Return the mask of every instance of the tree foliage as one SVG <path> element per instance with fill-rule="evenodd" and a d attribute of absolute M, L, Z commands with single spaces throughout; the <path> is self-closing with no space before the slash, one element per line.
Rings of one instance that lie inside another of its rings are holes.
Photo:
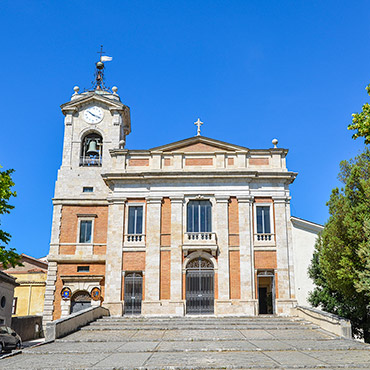
<path fill-rule="evenodd" d="M 370 342 L 370 151 L 367 147 L 363 152 L 353 160 L 340 162 L 340 172 L 338 178 L 345 184 L 343 189 L 333 189 L 328 203 L 330 216 L 320 238 L 316 241 L 315 251 L 308 274 L 314 281 L 316 287 L 309 297 L 309 301 L 315 306 L 321 306 L 324 310 L 347 318 L 351 320 L 355 335 L 364 337 L 366 342 Z"/>
<path fill-rule="evenodd" d="M 365 141 L 365 145 L 370 143 L 370 105 L 367 103 L 365 103 L 362 108 L 362 112 L 352 114 L 352 124 L 348 126 L 348 130 L 356 130 L 352 137 L 352 138 L 356 139 L 359 137 L 363 137 Z M 370 96 L 370 84 L 365 88 Z"/>
<path fill-rule="evenodd" d="M 9 199 L 16 196 L 16 192 L 12 190 L 14 183 L 11 176 L 14 171 L 12 168 L 8 170 L 0 171 L 0 215 L 4 214 L 8 214 L 15 207 L 9 204 Z M 0 262 L 5 269 L 10 265 L 13 267 L 17 265 L 21 265 L 20 260 L 20 256 L 16 253 L 14 248 L 6 249 L 6 245 L 9 243 L 11 236 L 10 234 L 1 229 L 0 230 Z"/>

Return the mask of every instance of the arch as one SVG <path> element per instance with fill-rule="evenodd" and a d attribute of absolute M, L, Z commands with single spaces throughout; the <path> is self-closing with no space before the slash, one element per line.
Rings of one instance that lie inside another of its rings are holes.
<path fill-rule="evenodd" d="M 210 314 L 214 313 L 214 298 L 215 276 L 214 265 L 209 255 L 205 252 L 201 253 L 194 252 L 191 255 L 185 266 L 186 270 L 185 277 L 185 287 L 186 309 L 186 314 Z M 207 259 L 203 256 L 209 257 Z"/>
<path fill-rule="evenodd" d="M 91 297 L 88 291 L 84 290 L 79 290 L 74 292 L 71 298 L 71 300 L 70 313 L 74 313 L 89 307 L 91 306 Z"/>
<path fill-rule="evenodd" d="M 90 129 L 85 132 L 81 139 L 80 158 L 80 166 L 101 166 L 102 162 L 103 148 L 103 138 L 101 134 L 96 130 L 92 130 Z"/>
<path fill-rule="evenodd" d="M 213 266 L 214 271 L 217 272 L 218 269 L 218 265 L 217 261 L 212 255 L 207 252 L 201 250 L 193 252 L 187 256 L 184 260 L 183 265 L 183 272 L 186 272 L 186 269 L 189 262 L 200 257 L 205 259 L 211 262 Z"/>

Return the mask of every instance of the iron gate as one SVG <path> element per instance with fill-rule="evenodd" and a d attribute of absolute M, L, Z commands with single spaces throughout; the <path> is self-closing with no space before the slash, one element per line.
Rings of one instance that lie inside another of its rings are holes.
<path fill-rule="evenodd" d="M 125 276 L 124 297 L 124 303 L 125 311 L 124 309 L 125 314 L 141 314 L 142 292 L 142 278 L 141 274 L 137 273 L 130 273 Z"/>
<path fill-rule="evenodd" d="M 186 312 L 189 314 L 212 314 L 214 311 L 214 274 L 213 267 L 211 262 L 201 258 L 199 258 L 189 262 L 186 273 Z"/>

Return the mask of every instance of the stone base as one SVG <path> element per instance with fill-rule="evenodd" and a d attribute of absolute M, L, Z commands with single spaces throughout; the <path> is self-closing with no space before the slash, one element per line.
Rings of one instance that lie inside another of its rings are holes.
<path fill-rule="evenodd" d="M 257 300 L 241 301 L 243 300 L 215 300 L 215 316 L 254 316 L 257 314 Z"/>
<path fill-rule="evenodd" d="M 276 315 L 283 316 L 290 316 L 291 314 L 291 309 L 297 305 L 297 300 L 293 299 L 276 299 Z"/>
<path fill-rule="evenodd" d="M 115 317 L 122 316 L 123 314 L 123 303 L 121 302 L 105 302 L 101 305 L 104 307 L 108 309 L 110 314 L 110 316 Z"/>
<path fill-rule="evenodd" d="M 147 316 L 184 316 L 185 312 L 184 305 L 184 301 L 142 301 L 142 315 Z"/>

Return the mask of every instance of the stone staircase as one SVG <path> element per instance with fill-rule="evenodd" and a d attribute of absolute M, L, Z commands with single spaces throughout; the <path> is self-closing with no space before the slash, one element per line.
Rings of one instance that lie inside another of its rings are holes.
<path fill-rule="evenodd" d="M 68 368 L 115 369 L 218 369 L 222 368 L 243 369 L 370 369 L 370 346 L 351 340 L 342 339 L 322 330 L 309 322 L 296 318 L 286 318 L 270 316 L 250 317 L 233 317 L 219 318 L 208 316 L 188 316 L 183 318 L 146 318 L 140 317 L 102 318 L 55 342 L 27 350 L 21 355 L 0 361 L 0 366 L 8 369 L 41 369 L 45 368 L 62 369 Z"/>

